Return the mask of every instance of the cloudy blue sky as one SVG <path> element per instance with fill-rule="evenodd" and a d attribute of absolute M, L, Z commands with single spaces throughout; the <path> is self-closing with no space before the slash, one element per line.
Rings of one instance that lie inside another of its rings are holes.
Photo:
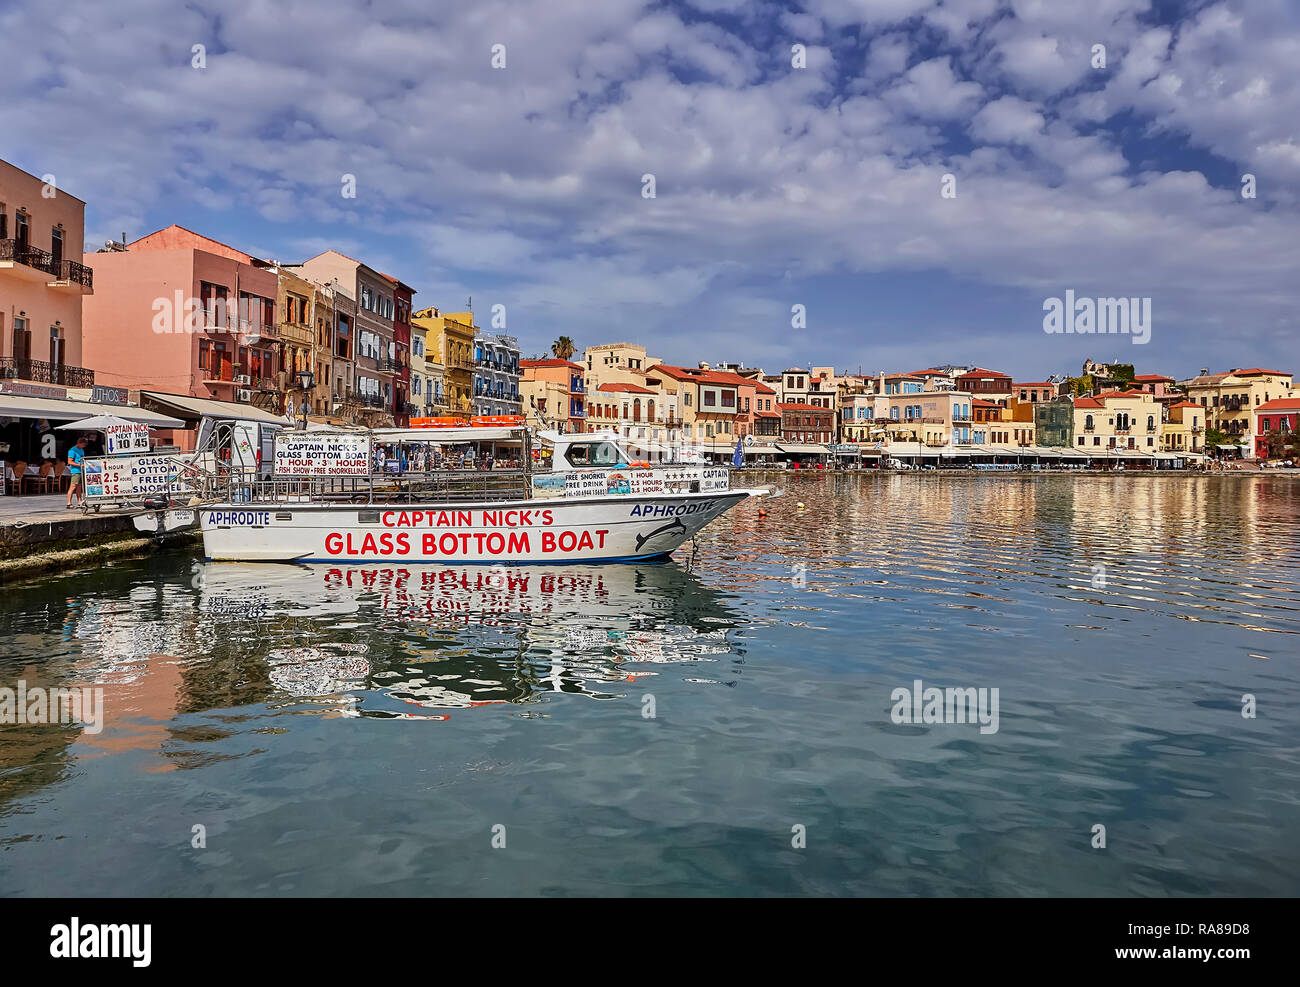
<path fill-rule="evenodd" d="M 0 110 L 0 156 L 86 199 L 88 244 L 180 223 L 258 255 L 292 262 L 332 246 L 412 283 L 420 303 L 456 310 L 470 294 L 482 322 L 490 304 L 506 304 L 509 329 L 531 353 L 564 332 L 582 344 L 634 339 L 670 362 L 741 360 L 773 370 L 802 362 L 873 371 L 973 361 L 1031 379 L 1076 368 L 1085 357 L 1128 361 L 1177 376 L 1228 366 L 1294 366 L 1300 258 L 1300 5 L 1292 0 L 812 0 L 786 2 L 591 0 L 314 0 L 112 0 L 4 0 L 0 12 L 6 66 Z M 1042 331 L 1043 301 L 1070 288 L 1080 295 L 1152 297 L 1152 342 L 1136 347 L 1127 337 L 1049 336 Z M 794 304 L 807 306 L 807 329 L 790 327 Z M 206 68 L 193 68 L 192 45 L 206 45 Z M 341 196 L 343 175 L 356 175 L 356 198 Z M 941 196 L 943 175 L 956 176 L 956 198 Z M 792 45 L 806 46 L 806 68 L 792 66 Z M 656 198 L 642 197 L 645 173 L 656 176 Z M 1256 176 L 1256 198 L 1241 196 L 1246 173 Z M 505 45 L 506 68 L 491 65 L 496 44 Z M 1106 68 L 1093 68 L 1096 44 L 1105 45 Z"/>

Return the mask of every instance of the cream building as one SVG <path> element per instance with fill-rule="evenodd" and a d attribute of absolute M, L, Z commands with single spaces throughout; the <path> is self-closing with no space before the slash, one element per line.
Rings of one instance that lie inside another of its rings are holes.
<path fill-rule="evenodd" d="M 1222 432 L 1233 442 L 1246 445 L 1251 442 L 1253 409 L 1266 401 L 1288 396 L 1294 386 L 1292 373 L 1259 368 L 1233 369 L 1227 373 L 1213 374 L 1205 373 L 1180 383 L 1186 392 L 1189 400 L 1202 406 L 1205 417 L 1204 426 Z"/>
<path fill-rule="evenodd" d="M 1075 448 L 1077 452 L 1102 454 L 1119 450 L 1154 453 L 1162 450 L 1162 405 L 1156 401 L 1151 393 L 1143 391 L 1106 391 L 1092 397 L 1076 398 L 1074 402 L 1074 422 Z"/>
<path fill-rule="evenodd" d="M 552 429 L 563 432 L 567 429 L 570 410 L 570 389 L 558 380 L 535 377 L 526 372 L 520 377 L 519 389 L 523 412 L 527 426 L 537 429 Z"/>
<path fill-rule="evenodd" d="M 417 417 L 439 417 L 446 408 L 444 369 L 436 331 L 431 346 L 428 325 L 413 322 L 411 328 L 411 387 L 412 403 L 417 407 Z"/>
<path fill-rule="evenodd" d="M 694 408 L 683 401 L 684 386 L 678 379 L 660 370 L 661 360 L 647 355 L 645 348 L 637 344 L 622 342 L 588 347 L 584 350 L 585 380 L 587 391 L 587 431 L 595 431 L 605 428 L 626 428 L 629 438 L 651 442 L 664 447 L 675 447 L 683 441 L 691 439 L 695 420 Z"/>

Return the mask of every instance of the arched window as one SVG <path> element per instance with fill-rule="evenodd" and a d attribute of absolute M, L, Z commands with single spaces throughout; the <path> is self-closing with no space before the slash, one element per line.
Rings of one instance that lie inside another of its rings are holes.
<path fill-rule="evenodd" d="M 1087 415 L 1085 419 L 1085 428 L 1088 430 L 1094 430 L 1094 419 L 1092 415 Z"/>
<path fill-rule="evenodd" d="M 1148 431 L 1155 431 L 1155 420 L 1153 415 L 1148 415 L 1147 427 Z"/>

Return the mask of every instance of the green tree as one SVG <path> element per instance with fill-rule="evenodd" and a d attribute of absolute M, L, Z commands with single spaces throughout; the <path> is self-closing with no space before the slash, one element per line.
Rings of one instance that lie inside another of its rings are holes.
<path fill-rule="evenodd" d="M 1294 459 L 1300 452 L 1300 434 L 1290 429 L 1286 430 L 1274 430 L 1268 433 L 1268 454 L 1270 459 Z"/>
<path fill-rule="evenodd" d="M 569 360 L 575 352 L 575 346 L 571 338 L 566 335 L 562 335 L 553 343 L 551 348 L 554 355 L 558 358 L 564 360 Z"/>

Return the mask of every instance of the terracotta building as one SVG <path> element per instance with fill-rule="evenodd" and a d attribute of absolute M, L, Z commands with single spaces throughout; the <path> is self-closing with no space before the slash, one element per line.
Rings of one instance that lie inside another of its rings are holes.
<path fill-rule="evenodd" d="M 57 385 L 88 386 L 94 383 L 93 368 L 83 353 L 82 299 L 93 294 L 93 271 L 83 263 L 84 201 L 0 160 L 0 376 Z"/>
<path fill-rule="evenodd" d="M 175 224 L 127 244 L 86 256 L 86 263 L 94 272 L 96 292 L 83 298 L 84 358 L 95 368 L 101 383 L 128 389 L 145 388 L 198 397 L 247 403 L 275 412 L 283 409 L 283 392 L 279 381 L 280 349 L 276 308 L 279 288 L 277 274 L 246 253 Z"/>

